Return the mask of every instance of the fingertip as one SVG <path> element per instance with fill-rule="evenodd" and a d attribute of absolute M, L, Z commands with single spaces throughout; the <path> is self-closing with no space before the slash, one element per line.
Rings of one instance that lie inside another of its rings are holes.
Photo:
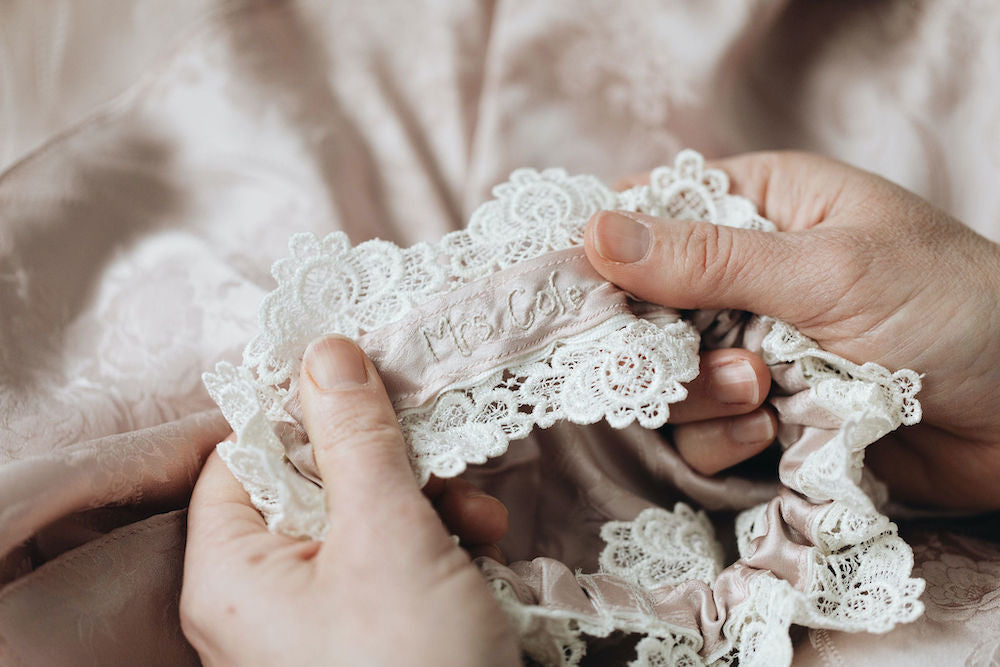
<path fill-rule="evenodd" d="M 469 499 L 470 513 L 478 518 L 477 529 L 472 532 L 476 540 L 486 542 L 497 542 L 505 536 L 509 527 L 509 512 L 506 506 L 497 498 L 487 495 L 483 495 Z"/>
<path fill-rule="evenodd" d="M 704 351 L 701 356 L 699 375 L 687 385 L 688 397 L 671 408 L 670 420 L 671 424 L 682 424 L 744 414 L 757 409 L 766 398 L 770 389 L 771 378 L 769 369 L 761 357 L 751 351 L 737 348 Z"/>
<path fill-rule="evenodd" d="M 720 404 L 733 406 L 734 410 L 749 412 L 759 407 L 766 398 L 770 390 L 771 380 L 770 370 L 762 357 L 748 350 L 736 348 L 709 351 L 702 356 L 711 394 Z"/>
<path fill-rule="evenodd" d="M 598 258 L 604 262 L 615 264 L 634 264 L 643 260 L 648 254 L 653 244 L 653 235 L 650 229 L 650 221 L 643 215 L 625 211 L 602 210 L 593 215 L 588 223 L 588 229 L 591 245 Z"/>
<path fill-rule="evenodd" d="M 444 491 L 435 503 L 443 521 L 453 533 L 458 534 L 464 543 L 490 543 L 498 541 L 506 534 L 509 526 L 509 515 L 506 506 L 498 499 L 482 492 L 476 487 L 461 479 L 447 480 Z"/>
<path fill-rule="evenodd" d="M 767 407 L 762 407 L 750 413 L 728 419 L 726 425 L 728 433 L 728 440 L 740 448 L 741 460 L 757 454 L 773 442 L 777 433 L 777 418 L 773 410 Z"/>
<path fill-rule="evenodd" d="M 341 336 L 326 336 L 313 341 L 304 353 L 299 389 L 304 425 L 312 445 L 317 465 L 324 479 L 337 477 L 345 463 L 366 465 L 381 468 L 387 466 L 397 472 L 403 470 L 412 477 L 401 432 L 393 406 L 370 359 L 352 340 Z"/>
<path fill-rule="evenodd" d="M 676 308 L 712 307 L 711 303 L 702 303 L 711 280 L 706 274 L 711 264 L 698 258 L 699 252 L 716 244 L 709 237 L 721 234 L 713 224 L 678 220 L 664 220 L 636 211 L 598 211 L 589 221 L 585 236 L 585 251 L 591 264 L 604 278 L 641 299 Z"/>
<path fill-rule="evenodd" d="M 368 383 L 370 375 L 368 368 L 370 362 L 362 350 L 349 338 L 338 335 L 328 335 L 312 341 L 304 352 L 301 373 L 302 386 L 321 392 L 329 392 L 341 389 L 352 389 L 360 387 Z"/>

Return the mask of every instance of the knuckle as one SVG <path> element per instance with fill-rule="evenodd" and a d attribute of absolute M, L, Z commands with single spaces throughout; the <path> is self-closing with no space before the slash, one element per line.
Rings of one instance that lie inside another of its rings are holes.
<path fill-rule="evenodd" d="M 396 457 L 396 452 L 404 447 L 402 435 L 397 426 L 388 426 L 377 425 L 366 428 L 360 427 L 350 427 L 339 433 L 335 441 L 324 445 L 328 449 L 333 449 L 345 454 L 361 449 L 369 451 L 369 457 L 391 456 Z"/>
<path fill-rule="evenodd" d="M 392 443 L 402 442 L 402 435 L 399 424 L 394 415 L 370 411 L 357 415 L 353 418 L 339 419 L 336 429 L 332 429 L 332 434 L 339 443 L 351 441 L 372 441 Z"/>
<path fill-rule="evenodd" d="M 689 232 L 681 245 L 683 255 L 681 259 L 688 268 L 683 274 L 700 283 L 723 284 L 733 276 L 735 255 L 732 237 L 726 230 L 715 225 L 706 223 L 693 225 L 689 228 Z"/>
<path fill-rule="evenodd" d="M 365 396 L 351 397 L 344 396 L 338 399 L 335 405 L 321 408 L 310 424 L 310 439 L 324 443 L 341 443 L 348 440 L 368 440 L 399 441 L 402 437 L 399 424 L 391 406 Z"/>
<path fill-rule="evenodd" d="M 358 490 L 362 486 L 375 488 L 385 483 L 386 475 L 394 476 L 407 459 L 406 446 L 399 428 L 395 425 L 382 424 L 363 427 L 349 427 L 321 441 L 314 441 L 317 458 L 328 461 L 332 466 L 353 477 L 352 489 Z"/>

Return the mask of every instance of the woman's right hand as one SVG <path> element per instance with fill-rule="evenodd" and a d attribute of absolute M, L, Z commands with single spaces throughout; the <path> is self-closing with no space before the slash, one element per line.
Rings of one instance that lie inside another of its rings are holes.
<path fill-rule="evenodd" d="M 196 485 L 189 510 L 188 535 L 180 608 L 183 631 L 206 665 L 450 665 L 493 666 L 521 664 L 517 637 L 478 569 L 446 531 L 447 511 L 440 514 L 418 488 L 391 403 L 371 361 L 348 339 L 330 337 L 314 342 L 306 352 L 300 387 L 305 424 L 324 483 L 329 526 L 323 543 L 269 532 L 262 517 L 219 457 L 211 455 Z M 498 538 L 487 529 L 478 535 L 484 545 Z M 483 526 L 466 525 L 466 534 Z M 469 517 L 452 517 L 462 525 Z M 465 500 L 467 511 L 477 503 Z"/>
<path fill-rule="evenodd" d="M 585 247 L 591 263 L 605 278 L 643 299 L 677 308 L 733 308 L 776 317 L 794 325 L 826 349 L 858 363 L 873 361 L 892 369 L 909 368 L 926 374 L 920 396 L 924 422 L 899 430 L 868 449 L 867 461 L 899 500 L 939 507 L 972 510 L 1000 509 L 1000 362 L 1000 247 L 912 193 L 877 176 L 825 158 L 800 153 L 764 153 L 734 157 L 712 164 L 730 174 L 733 191 L 756 202 L 762 215 L 778 225 L 778 233 L 733 229 L 703 222 L 665 221 L 636 213 L 600 212 L 589 222 Z M 756 451 L 728 451 L 729 458 L 746 458 Z"/>

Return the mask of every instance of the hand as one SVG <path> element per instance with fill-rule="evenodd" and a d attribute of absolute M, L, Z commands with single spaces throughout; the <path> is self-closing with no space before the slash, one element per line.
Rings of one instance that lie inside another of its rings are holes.
<path fill-rule="evenodd" d="M 269 533 L 261 516 L 219 457 L 213 453 L 198 481 L 191 502 L 181 602 L 181 627 L 205 664 L 272 665 L 417 665 L 520 665 L 518 643 L 507 620 L 466 553 L 454 543 L 428 499 L 418 490 L 391 404 L 371 362 L 350 340 L 333 337 L 317 341 L 307 350 L 300 386 L 304 421 L 325 486 L 329 526 L 324 543 Z M 506 529 L 506 515 L 498 502 L 487 497 L 459 498 L 469 488 L 458 484 L 451 493 L 438 481 L 439 507 L 475 541 L 492 542 Z"/>
<path fill-rule="evenodd" d="M 704 475 L 713 475 L 767 449 L 776 436 L 777 419 L 771 407 L 762 405 L 769 392 L 771 379 L 769 370 L 760 356 L 742 348 L 702 351 L 698 376 L 686 385 L 688 397 L 672 406 L 669 418 L 673 443 L 679 454 L 691 468 Z M 648 173 L 617 182 L 616 189 L 622 190 L 648 182 Z"/>
<path fill-rule="evenodd" d="M 909 368 L 926 374 L 922 391 L 923 423 L 899 430 L 868 449 L 868 464 L 889 486 L 895 498 L 913 503 L 968 510 L 994 510 L 1000 506 L 1000 385 L 1000 248 L 917 196 L 881 178 L 837 162 L 801 153 L 749 154 L 714 164 L 731 175 L 733 191 L 757 202 L 762 214 L 779 226 L 778 234 L 733 229 L 700 222 L 662 221 L 645 215 L 600 212 L 588 223 L 586 251 L 594 267 L 610 281 L 646 300 L 679 308 L 734 308 L 774 316 L 797 326 L 826 349 L 858 363 L 873 361 L 892 369 Z"/>

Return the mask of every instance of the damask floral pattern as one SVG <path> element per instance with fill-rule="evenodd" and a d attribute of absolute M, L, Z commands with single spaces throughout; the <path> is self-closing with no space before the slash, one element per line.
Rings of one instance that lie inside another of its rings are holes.
<path fill-rule="evenodd" d="M 914 549 L 917 560 L 915 572 L 928 581 L 924 599 L 928 617 L 934 620 L 948 622 L 967 621 L 977 615 L 1000 609 L 1000 549 L 988 547 L 985 543 L 977 542 L 961 537 L 944 535 L 916 545 Z"/>
<path fill-rule="evenodd" d="M 59 4 L 12 0 L 0 23 L 0 160 L 6 170 L 0 182 L 0 314 L 4 383 L 0 397 L 0 458 L 5 463 L 65 458 L 76 443 L 189 412 L 204 395 L 185 397 L 148 374 L 131 385 L 146 396 L 141 406 L 81 361 L 102 361 L 75 336 L 19 322 L 13 307 L 25 293 L 83 321 L 96 313 L 96 303 L 64 291 L 30 292 L 50 274 L 74 272 L 77 265 L 49 262 L 61 242 L 79 259 L 103 243 L 94 233 L 120 203 L 129 214 L 114 218 L 112 254 L 86 257 L 87 268 L 101 271 L 136 249 L 128 239 L 150 234 L 137 190 L 122 186 L 126 170 L 167 177 L 177 217 L 163 221 L 209 250 L 176 260 L 208 288 L 197 301 L 207 315 L 193 366 L 205 368 L 221 357 L 235 362 L 255 323 L 241 321 L 270 286 L 266 271 L 290 231 L 345 229 L 357 242 L 376 234 L 404 244 L 450 232 L 512 166 L 561 164 L 611 178 L 656 164 L 679 147 L 692 144 L 714 155 L 779 145 L 819 151 L 883 174 L 931 199 L 984 234 L 997 239 L 1000 161 L 1000 109 L 992 82 L 1000 71 L 999 11 L 988 3 L 859 3 L 759 2 L 635 3 L 609 14 L 607 2 L 557 3 L 290 2 L 278 3 L 211 2 L 123 3 L 106 0 Z M 115 585 L 130 581 L 137 601 L 157 600 L 147 611 L 139 603 L 93 638 L 93 663 L 197 664 L 197 657 L 183 644 L 174 607 L 184 521 L 177 517 L 177 537 L 162 545 L 143 539 L 102 542 L 93 559 L 106 580 L 81 578 L 97 601 L 120 594 Z M 61 562 L 3 598 L 4 619 L 29 620 L 0 643 L 26 664 L 42 663 L 32 646 L 80 660 L 77 624 L 93 628 L 102 610 L 60 583 Z M 974 629 L 954 641 L 954 663 L 997 664 L 997 608 L 950 626 Z M 60 503 L 69 489 L 61 470 L 26 491 L 40 506 Z M 182 487 L 191 471 L 167 472 L 155 436 L 137 459 L 122 458 L 148 472 L 176 475 Z M 897 632 L 876 641 L 897 657 L 926 655 L 918 638 Z M 880 661 L 878 651 L 847 652 L 860 636 L 843 635 L 836 642 L 851 665 Z M 146 161 L 124 164 L 120 149 L 135 144 L 166 148 Z M 153 81 L 95 115 L 92 111 L 139 77 Z M 168 310 L 161 298 L 145 298 L 154 314 L 135 321 L 156 327 Z M 948 546 L 974 563 L 1000 562 L 998 554 Z M 35 616 L 40 599 L 58 601 L 59 615 Z M 219 196 L 230 183 L 255 195 L 247 200 Z M 119 320 L 99 314 L 96 332 L 111 335 Z M 46 354 L 41 362 L 17 353 L 26 341 Z M 133 328 L 130 335 L 161 341 L 165 331 Z M 163 280 L 167 273 L 136 271 L 136 280 Z M 109 471 L 143 480 L 108 457 Z M 126 442 L 100 439 L 93 446 L 124 447 Z M 918 560 L 942 561 L 918 545 Z M 188 382 L 187 366 L 165 369 Z M 40 213 L 18 228 L 22 210 Z M 220 265 L 231 271 L 220 278 L 209 270 Z M 171 306 L 184 327 L 194 322 Z M 177 47 L 182 63 L 166 55 Z M 10 536 L 6 514 L 0 535 Z M 240 150 L 225 149 L 227 135 Z"/>
<path fill-rule="evenodd" d="M 987 612 L 1000 607 L 1000 562 L 975 561 L 969 558 L 954 554 L 942 554 L 939 560 L 921 563 L 920 573 L 928 582 L 925 598 L 929 617 L 944 620 L 966 620 L 979 612 Z"/>

